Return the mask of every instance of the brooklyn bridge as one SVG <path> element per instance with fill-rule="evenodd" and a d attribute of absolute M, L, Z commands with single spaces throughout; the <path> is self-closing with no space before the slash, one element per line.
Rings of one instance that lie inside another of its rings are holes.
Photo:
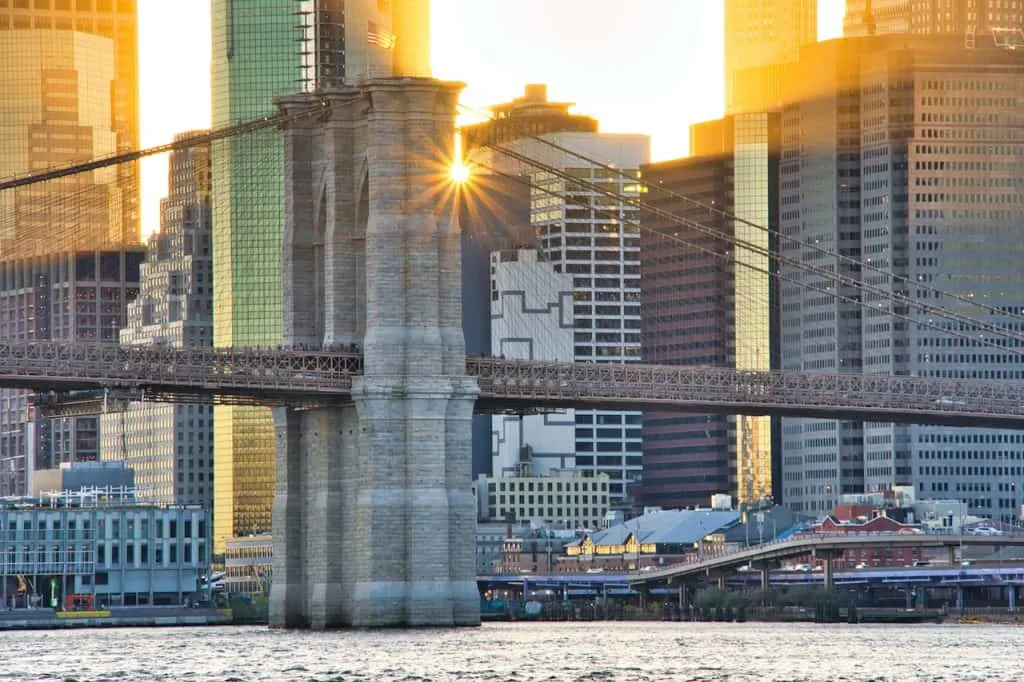
<path fill-rule="evenodd" d="M 274 560 L 271 623 L 283 627 L 474 625 L 480 618 L 472 542 L 476 513 L 471 487 L 470 425 L 473 414 L 577 408 L 649 409 L 845 419 L 981 427 L 1024 428 L 1024 386 L 1016 382 L 847 373 L 760 371 L 636 364 L 558 363 L 466 355 L 461 318 L 460 233 L 446 191 L 460 85 L 423 78 L 381 78 L 350 87 L 282 98 L 279 116 L 216 135 L 241 134 L 269 125 L 280 126 L 286 144 L 286 221 L 283 247 L 284 333 L 280 348 L 185 349 L 34 341 L 0 343 L 0 386 L 38 390 L 42 407 L 80 391 L 121 390 L 153 400 L 268 405 L 275 408 L 276 492 L 273 513 Z M 958 336 L 963 314 L 949 311 L 950 336 Z M 0 185 L 0 190 L 54 176 L 52 172 Z M 88 164 L 55 172 L 72 173 L 98 167 Z M 1000 331 L 980 322 L 987 334 Z"/>

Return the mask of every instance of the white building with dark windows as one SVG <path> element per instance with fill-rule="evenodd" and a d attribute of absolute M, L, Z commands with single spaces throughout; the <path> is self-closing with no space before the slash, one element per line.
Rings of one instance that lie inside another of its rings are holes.
<path fill-rule="evenodd" d="M 120 331 L 120 343 L 135 345 L 158 345 L 180 347 L 212 347 L 212 305 L 213 297 L 210 196 L 210 156 L 207 144 L 172 152 L 169 167 L 169 194 L 161 203 L 161 229 L 150 238 L 144 263 L 140 267 L 140 291 L 137 299 L 128 306 L 126 326 Z M 212 509 L 213 491 L 213 405 L 152 403 L 143 401 L 131 402 L 127 410 L 105 413 L 101 419 L 101 456 L 103 460 L 122 461 L 135 470 L 136 484 L 145 498 L 164 504 L 197 504 Z M 181 140 L 195 133 L 186 133 L 176 137 Z"/>
<path fill-rule="evenodd" d="M 547 476 L 531 476 L 481 477 L 476 481 L 479 518 L 487 521 L 530 522 L 534 524 L 559 525 L 567 529 L 598 528 L 608 512 L 612 499 L 610 492 L 610 478 L 605 474 L 590 475 L 586 472 L 567 470 L 553 472 Z"/>
<path fill-rule="evenodd" d="M 573 357 L 573 284 L 571 275 L 557 272 L 553 264 L 539 259 L 536 250 L 519 249 L 491 253 L 491 355 L 517 359 L 572 362 Z M 571 469 L 575 464 L 575 410 L 558 410 L 536 415 L 496 415 L 492 417 L 492 470 L 495 476 L 546 475 L 552 470 Z"/>
<path fill-rule="evenodd" d="M 496 152 L 487 158 L 486 164 L 531 178 L 531 221 L 537 236 L 539 253 L 557 272 L 571 277 L 573 304 L 573 362 L 617 363 L 640 362 L 640 233 L 638 208 L 625 201 L 612 200 L 604 191 L 639 198 L 638 168 L 649 160 L 650 141 L 648 136 L 586 132 L 554 132 L 540 137 L 568 151 L 560 151 L 536 139 L 521 139 L 506 143 L 508 148 L 582 180 L 584 186 L 528 165 L 509 161 Z M 610 477 L 609 494 L 617 502 L 625 497 L 627 483 L 641 477 L 641 412 L 575 410 L 576 469 L 594 474 L 605 473 Z"/>

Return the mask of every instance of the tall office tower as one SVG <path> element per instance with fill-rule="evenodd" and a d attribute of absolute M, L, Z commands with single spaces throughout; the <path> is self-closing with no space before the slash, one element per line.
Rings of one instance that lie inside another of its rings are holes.
<path fill-rule="evenodd" d="M 788 103 L 782 113 L 782 145 L 780 167 L 780 254 L 786 258 L 859 280 L 859 270 L 824 251 L 836 252 L 852 258 L 861 258 L 861 189 L 859 52 L 866 42 L 834 40 L 805 49 L 787 90 Z M 780 283 L 781 348 L 783 370 L 861 373 L 861 357 L 859 291 L 853 286 L 837 286 L 826 276 L 807 273 L 793 265 L 782 264 L 779 269 L 784 280 Z M 794 510 L 820 514 L 831 510 L 840 495 L 864 491 L 863 433 L 860 422 L 786 418 L 782 420 L 782 501 Z M 821 246 L 822 251 L 799 246 L 791 238 Z"/>
<path fill-rule="evenodd" d="M 797 61 L 801 46 L 817 41 L 817 0 L 725 0 L 725 73 L 726 113 L 738 113 L 771 110 L 779 106 L 782 82 L 786 74 L 786 65 Z"/>
<path fill-rule="evenodd" d="M 463 323 L 467 353 L 485 355 L 492 353 L 491 307 L 492 303 L 492 253 L 537 248 L 537 239 L 531 221 L 531 203 L 528 183 L 494 174 L 477 167 L 472 182 L 464 186 L 460 195 L 460 223 L 462 230 Z M 460 131 L 466 155 L 478 154 L 482 145 L 505 143 L 531 135 L 563 131 L 597 132 L 598 124 L 593 118 L 569 113 L 570 103 L 548 102 L 546 84 L 526 85 L 524 95 L 511 102 L 493 107 L 494 119 L 482 123 L 463 126 Z M 494 452 L 491 416 L 474 416 L 473 476 L 501 474 L 492 469 Z"/>
<path fill-rule="evenodd" d="M 573 291 L 573 276 L 556 270 L 555 264 L 539 259 L 535 249 L 509 249 L 491 253 L 491 303 L 492 355 L 518 359 L 572 362 L 574 356 Z M 574 437 L 575 421 L 574 409 L 537 415 L 497 415 L 493 417 L 493 471 L 495 477 L 518 476 L 550 476 L 553 472 L 575 468 L 576 450 Z M 552 507 L 534 518 L 548 522 L 564 520 L 563 510 Z"/>
<path fill-rule="evenodd" d="M 994 48 L 966 49 L 961 38 L 889 37 L 832 42 L 806 51 L 801 63 L 805 82 L 834 73 L 833 95 L 795 104 L 783 113 L 782 232 L 863 260 L 863 266 L 849 266 L 808 247 L 784 248 L 783 252 L 802 262 L 831 267 L 881 289 L 954 310 L 1011 329 L 1020 325 L 1011 318 L 1024 310 L 1024 274 L 1015 255 L 1024 225 L 1024 150 L 1018 138 L 1019 114 L 1016 102 L 1024 95 L 1024 66 L 1013 52 Z M 897 485 L 914 485 L 918 498 L 957 498 L 966 502 L 972 512 L 1005 521 L 1018 517 L 1024 439 L 1019 432 L 868 423 L 862 426 L 819 420 L 784 420 L 785 501 L 799 509 L 821 513 L 843 492 L 875 491 Z M 1021 379 L 1021 358 L 1003 341 L 991 346 L 989 336 L 910 306 L 895 306 L 881 294 L 839 287 L 839 293 L 862 296 L 864 309 L 836 301 L 826 292 L 797 292 L 782 284 L 783 329 L 784 364 L 786 369 L 848 371 L 955 379 Z M 806 283 L 825 284 L 824 278 L 783 268 Z M 970 302 L 993 307 L 988 313 Z"/>
<path fill-rule="evenodd" d="M 139 267 L 145 253 L 140 248 L 115 250 L 62 252 L 31 258 L 0 261 L 0 339 L 21 341 L 42 340 L 97 343 L 113 341 L 117 331 L 123 324 L 126 306 L 138 293 Z M 23 494 L 30 489 L 31 470 L 56 468 L 62 463 L 99 460 L 99 416 L 46 418 L 28 406 L 28 392 L 3 389 L 0 393 L 0 439 L 3 449 L 0 459 L 0 488 L 7 494 Z"/>
<path fill-rule="evenodd" d="M 128 305 L 126 326 L 119 332 L 122 345 L 158 345 L 179 348 L 212 346 L 212 267 L 209 146 L 203 145 L 170 153 L 168 195 L 162 202 L 160 231 L 150 237 L 145 261 L 140 268 L 140 291 L 137 299 Z M 199 504 L 212 509 L 213 491 L 213 405 L 132 402 L 126 411 L 111 412 L 100 417 L 101 459 L 123 462 L 134 470 L 136 486 L 144 498 L 164 504 Z M 175 137 L 180 140 L 198 133 L 188 133 Z"/>
<path fill-rule="evenodd" d="M 707 234 L 708 228 L 769 250 L 776 247 L 767 230 L 777 228 L 778 114 L 744 114 L 692 126 L 691 131 L 691 157 L 643 166 L 642 174 L 650 189 L 644 200 L 653 210 L 641 212 L 642 352 L 644 362 L 764 370 L 778 367 L 777 336 L 774 332 L 777 289 L 770 277 L 769 258 Z M 728 493 L 741 503 L 755 503 L 773 496 L 772 423 L 768 417 L 684 414 L 669 412 L 646 412 L 644 418 L 643 504 L 668 507 L 706 505 L 712 494 Z M 666 212 L 692 222 L 688 224 L 667 216 Z"/>
<path fill-rule="evenodd" d="M 18 1 L 0 3 L 0 124 L 0 177 L 16 176 L 137 148 L 139 141 L 136 2 L 132 0 L 49 0 L 32 2 Z M 138 164 L 130 163 L 0 193 L 0 257 L 7 259 L 27 258 L 67 249 L 115 248 L 141 243 L 138 213 Z"/>
<path fill-rule="evenodd" d="M 844 37 L 852 37 L 891 34 L 954 35 L 962 37 L 966 47 L 989 47 L 999 41 L 1011 41 L 1007 44 L 1022 46 L 1024 23 L 1024 5 L 1017 1 L 991 0 L 847 0 L 843 26 Z"/>
<path fill-rule="evenodd" d="M 531 219 L 541 257 L 552 264 L 556 272 L 572 275 L 574 306 L 574 338 L 573 359 L 578 362 L 637 362 L 640 358 L 640 281 L 638 209 L 626 202 L 618 202 L 595 190 L 581 187 L 529 165 L 513 161 L 498 153 L 476 148 L 470 154 L 489 167 L 528 178 L 531 184 Z M 543 132 L 545 126 L 554 125 L 557 116 L 545 123 L 539 113 L 552 114 L 560 108 L 562 117 L 570 117 L 568 104 L 541 103 L 528 98 L 500 108 L 494 141 L 518 153 L 560 169 L 594 186 L 630 197 L 639 197 L 640 189 L 635 179 L 640 165 L 649 159 L 649 137 L 640 135 L 605 134 L 594 132 Z M 639 479 L 641 471 L 641 416 L 639 412 L 575 411 L 576 468 L 593 473 L 607 473 L 611 479 L 609 495 L 619 503 L 625 499 L 627 483 Z M 539 140 L 511 132 L 506 136 L 501 130 L 513 131 L 518 127 L 530 132 L 533 120 L 539 123 L 533 135 L 570 151 L 558 151 Z M 600 167 L 573 154 L 599 161 Z"/>
<path fill-rule="evenodd" d="M 358 82 L 366 78 L 396 75 L 429 76 L 429 0 L 212 0 L 212 116 L 215 129 L 275 113 L 274 98 L 300 90 L 314 90 Z M 283 148 L 279 131 L 269 130 L 217 142 L 212 149 L 213 254 L 215 279 L 214 344 L 220 347 L 275 347 L 281 343 L 281 254 L 284 221 Z M 269 531 L 274 484 L 273 424 L 269 408 L 219 406 L 215 408 L 215 475 L 214 550 L 222 553 L 226 537 Z"/>

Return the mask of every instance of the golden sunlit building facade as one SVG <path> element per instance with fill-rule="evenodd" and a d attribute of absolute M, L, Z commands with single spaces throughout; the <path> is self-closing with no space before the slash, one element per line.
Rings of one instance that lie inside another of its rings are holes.
<path fill-rule="evenodd" d="M 849 37 L 895 34 L 940 35 L 963 35 L 965 47 L 992 47 L 1002 41 L 1007 45 L 1024 46 L 1024 3 L 1019 0 L 932 0 L 928 2 L 917 0 L 846 0 L 842 35 Z"/>
<path fill-rule="evenodd" d="M 724 24 L 725 28 L 725 75 L 726 113 L 737 113 L 778 108 L 781 89 L 780 82 L 785 72 L 785 65 L 798 60 L 800 48 L 817 40 L 817 0 L 725 0 Z"/>
<path fill-rule="evenodd" d="M 429 76 L 429 0 L 212 0 L 212 117 L 214 129 L 275 114 L 274 98 L 302 90 L 314 91 L 398 73 L 413 76 Z M 212 146 L 212 187 L 214 283 L 214 345 L 220 347 L 277 347 L 282 341 L 282 249 L 285 214 L 284 151 L 280 131 L 271 129 L 218 141 Z M 226 538 L 269 532 L 275 480 L 273 418 L 269 408 L 217 406 L 214 411 L 215 431 L 214 548 L 223 554 Z"/>
<path fill-rule="evenodd" d="M 137 148 L 139 139 L 136 0 L 1 0 L 0 13 L 0 178 L 11 178 Z M 132 163 L 0 192 L 0 267 L 9 274 L 2 280 L 6 310 L 0 339 L 48 339 L 112 341 L 124 315 L 124 306 L 137 291 L 140 232 L 138 214 L 138 166 Z M 92 416 L 60 420 L 36 419 L 27 412 L 28 391 L 0 390 L 0 468 L 5 472 L 0 494 L 25 494 L 33 463 L 43 468 L 53 462 L 95 459 L 98 420 Z"/>
<path fill-rule="evenodd" d="M 138 148 L 139 125 L 136 0 L 8 0 L 0 3 L 0 124 L 0 177 L 11 177 Z M 4 192 L 0 197 L 0 259 L 38 256 L 56 249 L 133 245 L 140 243 L 138 212 L 138 165 L 123 165 Z"/>

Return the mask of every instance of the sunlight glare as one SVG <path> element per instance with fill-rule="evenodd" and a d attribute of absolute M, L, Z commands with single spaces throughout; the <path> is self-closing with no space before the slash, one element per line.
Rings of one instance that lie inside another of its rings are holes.
<path fill-rule="evenodd" d="M 461 184 L 468 182 L 470 180 L 472 173 L 470 167 L 461 160 L 455 160 L 449 168 L 449 177 L 454 183 Z"/>

